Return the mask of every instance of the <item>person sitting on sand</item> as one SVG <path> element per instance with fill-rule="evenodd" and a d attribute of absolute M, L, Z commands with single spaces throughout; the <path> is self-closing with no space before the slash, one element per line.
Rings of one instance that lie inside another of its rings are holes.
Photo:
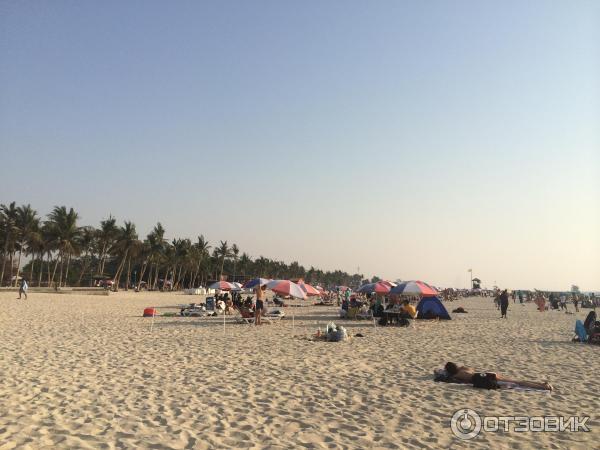
<path fill-rule="evenodd" d="M 454 362 L 449 362 L 445 364 L 445 369 L 449 376 L 455 381 L 463 383 L 472 383 L 474 374 L 477 373 L 473 368 L 462 366 L 457 366 Z M 527 388 L 549 390 L 553 390 L 553 388 L 548 382 L 539 383 L 541 382 L 520 381 L 507 378 L 496 373 L 496 378 L 498 382 L 509 383 L 514 386 Z"/>
<path fill-rule="evenodd" d="M 402 304 L 400 308 L 401 313 L 400 317 L 403 318 L 410 319 L 414 319 L 417 313 L 415 307 L 411 305 L 408 299 L 405 299 Z"/>

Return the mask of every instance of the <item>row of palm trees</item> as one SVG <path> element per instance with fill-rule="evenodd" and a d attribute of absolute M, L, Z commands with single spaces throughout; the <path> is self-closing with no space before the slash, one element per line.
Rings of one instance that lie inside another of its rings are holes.
<path fill-rule="evenodd" d="M 138 287 L 143 284 L 149 289 L 165 288 L 176 289 L 206 285 L 209 281 L 222 279 L 241 280 L 253 276 L 269 278 L 302 278 L 310 282 L 331 286 L 336 285 L 357 285 L 363 280 L 360 274 L 351 275 L 342 271 L 323 271 L 311 267 L 307 270 L 296 261 L 289 264 L 261 256 L 253 259 L 236 245 L 223 240 L 213 247 L 201 234 L 193 241 L 187 238 L 166 239 L 164 228 L 159 221 L 144 239 L 140 239 L 134 223 L 125 220 L 120 226 L 112 215 L 101 221 L 99 228 L 79 225 L 79 216 L 73 208 L 55 206 L 44 221 L 29 204 L 18 206 L 14 203 L 0 205 L 0 261 L 1 265 L 0 286 L 17 285 L 21 276 L 29 280 L 30 284 L 55 287 L 93 285 L 104 279 L 114 279 L 114 289 Z"/>

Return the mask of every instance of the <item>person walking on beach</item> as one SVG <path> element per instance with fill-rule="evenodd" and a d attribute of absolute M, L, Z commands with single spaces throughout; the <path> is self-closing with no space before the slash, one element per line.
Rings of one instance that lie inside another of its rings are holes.
<path fill-rule="evenodd" d="M 568 311 L 567 304 L 567 300 L 565 295 L 561 295 L 560 299 L 560 303 L 561 309 L 562 310 Z"/>
<path fill-rule="evenodd" d="M 507 318 L 507 311 L 509 303 L 509 298 L 506 288 L 500 295 L 499 300 L 501 312 L 501 318 Z"/>
<path fill-rule="evenodd" d="M 579 302 L 577 294 L 573 294 L 573 301 L 572 299 L 575 309 L 576 312 L 579 312 L 578 303 Z"/>
<path fill-rule="evenodd" d="M 255 325 L 261 325 L 261 316 L 263 313 L 264 308 L 265 286 L 258 285 L 255 290 L 256 294 L 255 315 Z"/>
<path fill-rule="evenodd" d="M 19 295 L 18 299 L 21 299 L 22 294 L 23 295 L 25 296 L 25 300 L 27 300 L 27 295 L 28 285 L 25 279 L 26 278 L 22 278 L 20 284 L 19 291 Z"/>

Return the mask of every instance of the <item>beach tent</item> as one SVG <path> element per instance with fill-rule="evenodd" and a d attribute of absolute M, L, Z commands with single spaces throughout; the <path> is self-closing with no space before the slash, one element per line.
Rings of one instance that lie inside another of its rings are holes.
<path fill-rule="evenodd" d="M 425 319 L 438 318 L 444 320 L 449 320 L 451 319 L 445 307 L 442 303 L 438 297 L 424 297 L 417 306 L 417 319 Z"/>

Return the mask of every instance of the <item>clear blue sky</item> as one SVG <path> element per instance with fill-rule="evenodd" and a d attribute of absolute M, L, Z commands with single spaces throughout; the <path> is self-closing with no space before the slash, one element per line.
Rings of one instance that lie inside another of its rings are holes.
<path fill-rule="evenodd" d="M 30 203 L 45 215 L 57 203 L 77 208 L 85 224 L 96 224 L 109 213 L 135 222 L 143 235 L 160 219 L 171 237 L 203 234 L 213 241 L 228 239 L 250 253 L 327 268 L 339 268 L 392 278 L 418 278 L 444 285 L 465 286 L 470 266 L 487 286 L 568 289 L 573 282 L 583 289 L 600 289 L 600 1 L 350 2 L 346 1 L 80 2 L 3 1 L 0 7 L 0 202 Z"/>

